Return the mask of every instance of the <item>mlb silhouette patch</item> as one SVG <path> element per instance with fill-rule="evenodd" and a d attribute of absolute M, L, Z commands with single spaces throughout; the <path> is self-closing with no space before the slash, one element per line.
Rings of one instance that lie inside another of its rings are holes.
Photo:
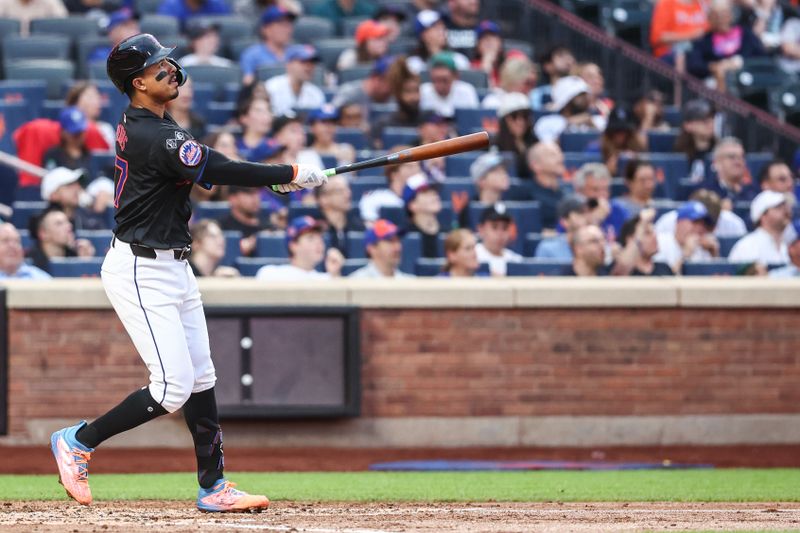
<path fill-rule="evenodd" d="M 202 149 L 199 143 L 193 140 L 187 140 L 179 147 L 179 158 L 182 164 L 188 167 L 193 167 L 198 165 L 202 158 Z"/>

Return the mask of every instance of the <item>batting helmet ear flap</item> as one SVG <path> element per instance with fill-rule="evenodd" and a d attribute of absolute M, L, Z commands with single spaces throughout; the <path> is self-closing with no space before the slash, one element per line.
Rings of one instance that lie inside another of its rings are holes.
<path fill-rule="evenodd" d="M 184 85 L 188 78 L 188 73 L 175 59 L 171 58 L 167 58 L 167 61 L 171 64 L 176 68 L 175 74 L 178 86 Z"/>

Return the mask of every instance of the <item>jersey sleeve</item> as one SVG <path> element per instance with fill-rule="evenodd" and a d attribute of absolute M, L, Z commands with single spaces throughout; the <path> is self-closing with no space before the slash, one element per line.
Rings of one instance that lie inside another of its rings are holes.
<path fill-rule="evenodd" d="M 158 131 L 157 138 L 151 148 L 151 161 L 165 177 L 173 180 L 177 183 L 193 182 L 207 189 L 211 189 L 211 185 L 203 180 L 204 173 L 208 159 L 208 148 L 193 138 L 181 128 L 164 125 Z"/>

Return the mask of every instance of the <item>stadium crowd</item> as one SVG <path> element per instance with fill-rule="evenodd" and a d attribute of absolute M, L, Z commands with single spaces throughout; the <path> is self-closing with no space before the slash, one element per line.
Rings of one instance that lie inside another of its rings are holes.
<path fill-rule="evenodd" d="M 491 151 L 337 176 L 320 189 L 279 196 L 268 191 L 236 187 L 193 188 L 192 268 L 197 276 L 254 276 L 258 279 L 291 280 L 357 277 L 555 275 L 661 276 L 703 274 L 744 274 L 783 277 L 800 275 L 800 224 L 793 215 L 797 200 L 796 166 L 763 153 L 748 154 L 739 139 L 720 136 L 716 109 L 706 100 L 691 100 L 675 109 L 659 91 L 647 90 L 632 102 L 617 101 L 605 88 L 605 72 L 560 43 L 534 53 L 529 43 L 504 38 L 504 21 L 482 20 L 480 0 L 165 0 L 127 5 L 107 0 L 0 0 L 0 16 L 19 19 L 19 34 L 32 42 L 37 38 L 37 19 L 59 16 L 94 21 L 103 28 L 94 48 L 75 47 L 85 55 L 71 59 L 87 79 L 75 82 L 49 117 L 31 117 L 12 131 L 17 156 L 50 171 L 42 178 L 20 171 L 13 211 L 0 228 L 0 279 L 96 274 L 113 230 L 115 122 L 123 108 L 100 75 L 113 45 L 141 31 L 153 31 L 165 44 L 178 43 L 175 55 L 191 76 L 168 111 L 189 133 L 227 156 L 265 163 L 304 163 L 326 168 L 486 128 L 494 135 Z M 735 68 L 740 54 L 781 50 L 790 63 L 793 47 L 774 42 L 775 34 L 800 23 L 788 6 L 768 0 L 743 0 L 742 20 L 734 26 L 731 1 L 658 0 L 655 4 L 652 39 L 654 54 L 699 76 L 714 78 L 722 90 L 727 68 Z M 4 66 L 14 63 L 4 38 Z"/>

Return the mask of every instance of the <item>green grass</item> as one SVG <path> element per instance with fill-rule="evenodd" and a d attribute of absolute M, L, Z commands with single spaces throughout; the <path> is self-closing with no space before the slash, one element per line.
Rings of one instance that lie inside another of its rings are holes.
<path fill-rule="evenodd" d="M 800 469 L 725 469 L 719 470 L 625 471 L 609 472 L 503 472 L 413 473 L 358 472 L 346 473 L 229 473 L 228 477 L 250 492 L 265 493 L 273 500 L 330 501 L 527 501 L 768 501 L 800 501 Z M 164 474 L 115 474 L 93 475 L 90 479 L 94 496 L 99 500 L 126 500 L 149 499 L 182 500 L 195 498 L 195 476 L 189 473 Z M 54 476 L 6 476 L 0 476 L 0 500 L 49 500 L 62 499 L 66 496 Z"/>

